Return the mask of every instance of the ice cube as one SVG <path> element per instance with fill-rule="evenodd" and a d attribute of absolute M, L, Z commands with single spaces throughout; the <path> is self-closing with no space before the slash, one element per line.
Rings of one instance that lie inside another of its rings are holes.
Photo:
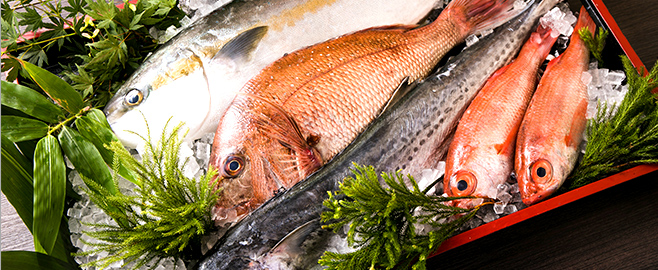
<path fill-rule="evenodd" d="M 493 207 L 493 209 L 494 213 L 499 215 L 504 213 L 504 212 L 506 205 L 506 204 L 500 202 L 496 202 Z"/>
<path fill-rule="evenodd" d="M 609 71 L 606 77 L 605 78 L 605 82 L 614 85 L 621 85 L 622 81 L 626 78 L 625 73 L 620 71 Z"/>
<path fill-rule="evenodd" d="M 479 41 L 478 37 L 474 34 L 472 34 L 467 37 L 465 41 L 466 43 L 466 47 L 469 47 L 474 44 L 478 42 Z"/>
<path fill-rule="evenodd" d="M 507 215 L 518 211 L 516 205 L 512 204 L 508 204 L 510 205 L 506 205 L 504 210 L 504 214 L 506 214 Z"/>
<path fill-rule="evenodd" d="M 498 198 L 499 201 L 505 204 L 506 204 L 510 203 L 513 197 L 514 196 L 508 193 L 502 193 Z"/>
<path fill-rule="evenodd" d="M 471 229 L 475 228 L 483 224 L 483 221 L 481 219 L 477 218 L 471 218 L 467 223 L 468 227 Z"/>
<path fill-rule="evenodd" d="M 512 184 L 514 185 L 510 185 L 510 188 L 509 193 L 512 194 L 519 193 L 519 188 L 518 184 Z"/>
<path fill-rule="evenodd" d="M 588 85 L 590 84 L 592 80 L 592 75 L 588 72 L 586 71 L 582 73 L 581 79 L 583 83 L 583 84 Z"/>
<path fill-rule="evenodd" d="M 598 69 L 598 61 L 594 60 L 593 61 L 589 63 L 589 70 L 594 70 Z"/>
<path fill-rule="evenodd" d="M 487 212 L 483 218 L 482 217 L 482 221 L 485 223 L 488 223 L 500 217 L 492 211 L 493 212 Z"/>

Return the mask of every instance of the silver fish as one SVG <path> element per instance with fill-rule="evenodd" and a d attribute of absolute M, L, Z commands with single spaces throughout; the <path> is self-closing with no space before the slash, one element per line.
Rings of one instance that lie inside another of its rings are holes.
<path fill-rule="evenodd" d="M 455 128 L 457 122 L 470 101 L 493 73 L 513 58 L 534 28 L 539 17 L 548 11 L 559 0 L 545 0 L 540 3 L 534 3 L 518 17 L 503 25 L 450 60 L 438 73 L 423 81 L 382 114 L 347 148 L 316 173 L 261 206 L 225 234 L 215 246 L 210 255 L 200 262 L 199 269 L 263 269 L 271 267 L 274 259 L 290 268 L 309 267 L 286 264 L 297 262 L 296 256 L 309 256 L 313 251 L 305 250 L 299 254 L 288 254 L 284 256 L 277 252 L 282 249 L 280 242 L 303 243 L 309 234 L 305 226 L 318 218 L 323 209 L 322 201 L 326 199 L 328 191 L 336 191 L 341 180 L 351 175 L 352 163 L 374 166 L 377 171 L 391 171 L 402 169 L 403 174 L 419 175 L 423 169 L 436 168 L 437 163 L 444 158 L 449 144 L 448 139 Z M 295 234 L 301 230 L 301 236 Z"/>
<path fill-rule="evenodd" d="M 341 35 L 358 30 L 381 25 L 417 23 L 428 14 L 439 0 L 256 0 L 252 1 L 236 0 L 216 10 L 189 26 L 151 55 L 125 83 L 104 109 L 112 128 L 123 143 L 134 148 L 144 142 L 139 136 L 147 137 L 147 126 L 153 136 L 159 136 L 169 119 L 173 125 L 184 122 L 189 130 L 186 139 L 190 141 L 215 131 L 219 120 L 239 89 L 260 70 L 286 53 Z"/>

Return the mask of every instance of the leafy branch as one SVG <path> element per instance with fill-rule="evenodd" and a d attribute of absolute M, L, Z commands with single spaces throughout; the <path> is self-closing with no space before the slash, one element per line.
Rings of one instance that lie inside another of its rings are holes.
<path fill-rule="evenodd" d="M 576 188 L 585 185 L 603 177 L 623 170 L 635 165 L 658 162 L 658 101 L 652 92 L 658 85 L 658 62 L 652 69 L 647 76 L 641 76 L 626 56 L 621 56 L 628 82 L 629 90 L 614 114 L 615 105 L 611 108 L 604 106 L 599 107 L 596 117 L 588 122 L 587 131 L 588 143 L 582 160 L 577 166 L 570 176 L 570 189 Z"/>
<path fill-rule="evenodd" d="M 181 18 L 186 15 L 176 6 L 176 0 L 140 0 L 133 4 L 126 1 L 123 9 L 118 8 L 111 0 L 67 0 L 69 6 L 62 6 L 62 0 L 41 0 L 36 4 L 26 1 L 21 2 L 2 0 L 2 40 L 3 54 L 11 55 L 19 59 L 41 66 L 47 65 L 50 57 L 56 57 L 57 63 L 65 69 L 64 73 L 74 88 L 80 92 L 85 100 L 91 101 L 92 106 L 99 107 L 104 105 L 114 92 L 157 46 L 161 42 L 151 36 L 150 31 L 155 30 L 161 31 L 172 25 L 179 27 Z M 20 65 L 12 58 L 2 59 L 2 71 L 9 71 L 8 81 L 14 81 L 19 75 Z M 42 30 L 39 36 L 31 39 L 22 38 L 26 32 Z M 53 53 L 55 47 L 58 53 Z"/>
<path fill-rule="evenodd" d="M 82 178 L 91 189 L 87 191 L 91 200 L 115 220 L 118 224 L 85 224 L 93 227 L 97 230 L 83 232 L 101 241 L 97 243 L 85 243 L 96 249 L 76 254 L 82 256 L 107 252 L 111 255 L 83 265 L 103 268 L 118 261 L 124 261 L 124 265 L 136 260 L 135 269 L 155 259 L 156 263 L 167 257 L 181 257 L 187 246 L 195 244 L 200 245 L 200 237 L 213 226 L 210 209 L 216 203 L 218 192 L 211 183 L 216 175 L 216 171 L 211 170 L 198 181 L 184 177 L 178 155 L 181 141 L 178 135 L 179 125 L 168 135 L 163 134 L 157 147 L 147 142 L 146 152 L 139 163 L 119 142 L 113 142 L 109 147 L 115 154 L 114 166 L 116 172 L 122 164 L 136 175 L 138 187 L 135 191 L 136 195 L 109 192 L 88 179 Z"/>
<path fill-rule="evenodd" d="M 605 46 L 605 41 L 609 35 L 609 31 L 602 28 L 598 28 L 598 31 L 594 37 L 587 27 L 584 27 L 580 29 L 579 28 L 578 33 L 581 39 L 583 40 L 593 56 L 598 60 L 599 66 L 603 66 L 602 52 Z"/>
<path fill-rule="evenodd" d="M 319 262 L 330 269 L 366 269 L 383 268 L 390 269 L 402 264 L 408 265 L 413 263 L 413 269 L 425 269 L 425 262 L 428 256 L 469 219 L 475 215 L 477 209 L 470 210 L 449 206 L 444 203 L 457 199 L 461 199 L 465 197 L 445 197 L 431 196 L 423 193 L 412 176 L 407 177 L 413 188 L 408 188 L 399 172 L 394 174 L 382 173 L 381 175 L 388 188 L 382 187 L 373 167 L 355 165 L 353 172 L 357 178 L 347 178 L 340 185 L 340 189 L 322 204 L 329 209 L 321 214 L 322 221 L 330 223 L 324 227 L 337 231 L 348 224 L 347 240 L 350 246 L 359 247 L 357 251 L 346 254 L 326 252 Z M 425 236 L 415 231 L 418 224 L 426 224 L 436 228 Z"/>

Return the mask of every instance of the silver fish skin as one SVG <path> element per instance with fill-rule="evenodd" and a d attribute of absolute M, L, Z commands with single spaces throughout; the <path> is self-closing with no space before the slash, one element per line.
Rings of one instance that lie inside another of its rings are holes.
<path fill-rule="evenodd" d="M 345 34 L 370 27 L 394 24 L 415 24 L 422 20 L 440 0 L 235 0 L 191 24 L 149 56 L 119 90 L 106 106 L 105 111 L 110 125 L 124 145 L 134 148 L 144 143 L 140 136 L 146 137 L 148 128 L 155 138 L 159 137 L 169 120 L 169 128 L 183 121 L 189 130 L 186 139 L 191 141 L 215 131 L 220 118 L 241 87 L 260 70 L 285 54 L 316 43 Z"/>
<path fill-rule="evenodd" d="M 524 12 L 451 59 L 442 69 L 418 85 L 388 109 L 378 118 L 350 145 L 321 169 L 296 185 L 268 201 L 227 232 L 197 267 L 203 270 L 228 269 L 271 269 L 273 247 L 297 228 L 318 218 L 323 210 L 322 202 L 328 197 L 327 192 L 338 190 L 339 182 L 352 174 L 353 163 L 374 166 L 377 171 L 391 171 L 402 169 L 403 174 L 419 175 L 423 169 L 435 168 L 437 163 L 444 158 L 449 144 L 448 140 L 467 105 L 493 73 L 513 58 L 534 28 L 538 19 L 556 4 L 559 0 L 544 0 L 540 3 L 534 3 Z M 296 261 L 293 257 L 322 253 L 306 250 L 298 254 L 292 254 L 280 260 L 288 262 Z M 287 265 L 291 269 L 307 269 L 311 266 Z"/>

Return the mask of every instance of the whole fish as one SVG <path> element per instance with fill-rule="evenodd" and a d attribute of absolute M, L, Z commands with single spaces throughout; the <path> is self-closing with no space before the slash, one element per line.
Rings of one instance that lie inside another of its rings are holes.
<path fill-rule="evenodd" d="M 536 32 L 532 33 L 515 60 L 492 75 L 471 103 L 460 120 L 449 148 L 446 160 L 446 171 L 444 179 L 444 192 L 451 196 L 472 196 L 496 199 L 498 185 L 506 182 L 514 168 L 514 155 L 516 138 L 523 116 L 537 84 L 537 77 L 538 69 L 547 56 L 558 35 L 551 35 L 551 29 L 540 25 Z M 464 208 L 472 208 L 478 204 L 478 199 L 459 200 L 456 206 Z"/>
<path fill-rule="evenodd" d="M 269 200 L 228 231 L 200 263 L 199 269 L 228 269 L 267 268 L 271 252 L 278 243 L 285 243 L 290 238 L 297 238 L 296 231 L 307 232 L 304 228 L 318 218 L 323 209 L 322 202 L 328 197 L 327 192 L 337 190 L 340 181 L 351 175 L 352 162 L 365 165 L 373 165 L 378 171 L 391 171 L 403 168 L 402 172 L 418 176 L 424 168 L 435 168 L 447 149 L 446 141 L 469 102 L 492 74 L 515 55 L 532 30 L 538 18 L 556 4 L 559 0 L 544 0 L 539 4 L 535 3 L 518 17 L 503 25 L 453 58 L 440 70 L 438 75 L 433 75 L 421 83 L 383 113 L 340 154 L 335 157 L 320 170 L 286 191 Z M 298 254 L 288 254 L 292 262 L 296 256 L 311 256 L 312 250 L 304 250 Z M 300 241 L 289 241 L 296 244 Z"/>
<path fill-rule="evenodd" d="M 524 116 L 518 135 L 516 148 L 515 169 L 521 195 L 524 203 L 529 205 L 537 202 L 547 197 L 560 187 L 568 175 L 573 169 L 577 160 L 579 146 L 583 138 L 583 133 L 586 125 L 587 87 L 581 80 L 582 73 L 588 69 L 589 59 L 589 50 L 577 32 L 585 26 L 593 35 L 596 26 L 585 9 L 581 8 L 579 17 L 567 48 L 561 55 L 550 61 Z"/>
<path fill-rule="evenodd" d="M 171 117 L 171 126 L 183 121 L 189 129 L 186 139 L 190 141 L 216 131 L 219 120 L 239 89 L 260 70 L 286 53 L 341 35 L 370 27 L 392 24 L 416 24 L 427 15 L 439 0 L 252 0 L 235 0 L 202 18 L 183 30 L 147 58 L 119 90 L 105 108 L 105 113 L 112 128 L 124 144 L 134 148 L 144 143 L 140 136 L 147 138 L 148 130 L 158 138 Z"/>
<path fill-rule="evenodd" d="M 316 170 L 349 144 L 380 112 L 399 86 L 425 77 L 445 54 L 472 33 L 498 25 L 519 13 L 513 6 L 515 0 L 454 0 L 446 7 L 436 20 L 425 26 L 399 25 L 371 28 L 346 35 L 293 52 L 274 62 L 245 84 L 221 120 L 215 135 L 209 166 L 219 169 L 218 186 L 223 190 L 213 211 L 217 226 L 235 222 L 278 192 L 292 186 Z"/>

